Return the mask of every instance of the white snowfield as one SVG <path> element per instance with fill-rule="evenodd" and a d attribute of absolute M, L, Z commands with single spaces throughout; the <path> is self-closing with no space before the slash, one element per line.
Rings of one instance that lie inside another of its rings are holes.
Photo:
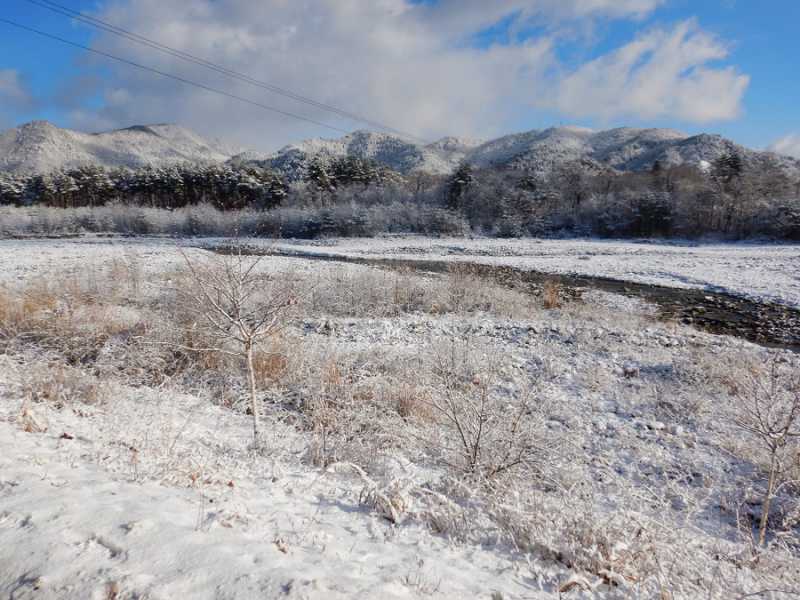
<path fill-rule="evenodd" d="M 378 257 L 424 260 L 448 260 L 503 265 L 555 274 L 573 274 L 681 288 L 689 288 L 720 292 L 800 307 L 800 245 L 746 244 L 691 244 L 590 240 L 518 240 L 408 237 L 403 236 L 372 239 L 341 239 L 318 242 L 277 243 L 277 247 L 293 251 L 342 256 Z"/>
<path fill-rule="evenodd" d="M 368 356 L 367 366 L 430 353 L 442 341 L 468 335 L 488 355 L 504 356 L 502 385 L 518 385 L 537 377 L 539 398 L 554 407 L 547 429 L 564 436 L 564 483 L 588 482 L 597 497 L 584 493 L 554 507 L 545 493 L 529 523 L 546 518 L 527 551 L 512 547 L 489 519 L 468 523 L 479 535 L 460 542 L 430 527 L 421 498 L 409 496 L 404 518 L 394 525 L 362 500 L 363 482 L 346 471 L 328 472 L 308 464 L 309 434 L 268 412 L 264 423 L 265 447 L 258 455 L 248 448 L 253 433 L 250 416 L 221 406 L 201 384 L 190 390 L 167 382 L 161 387 L 134 387 L 127 381 L 99 375 L 104 402 L 29 402 L 31 378 L 54 367 L 39 349 L 0 356 L 0 598 L 41 600 L 306 599 L 444 599 L 645 598 L 635 577 L 610 584 L 567 567 L 552 553 L 562 547 L 561 531 L 596 531 L 572 524 L 573 513 L 597 523 L 597 536 L 608 530 L 612 553 L 646 565 L 641 555 L 655 556 L 666 577 L 663 598 L 796 598 L 800 571 L 797 555 L 765 554 L 761 561 L 739 560 L 747 551 L 733 517 L 720 506 L 730 492 L 744 495 L 741 506 L 752 519 L 760 513 L 750 491 L 752 467 L 733 456 L 742 433 L 720 417 L 725 408 L 715 382 L 730 375 L 722 359 L 762 360 L 765 350 L 745 341 L 654 321 L 639 301 L 599 293 L 586 295 L 588 308 L 532 311 L 523 321 L 478 312 L 469 316 L 410 314 L 399 317 L 333 317 L 332 333 L 320 333 L 318 323 L 305 320 L 297 326 L 298 345 L 335 356 Z M 800 305 L 799 246 L 686 246 L 587 241 L 525 241 L 403 238 L 302 243 L 248 240 L 300 252 L 478 261 L 556 272 L 574 272 L 678 286 L 718 289 Z M 136 259 L 143 287 L 153 287 L 183 260 L 173 239 L 88 239 L 76 240 L 0 241 L 0 290 L 73 273 L 88 281 L 114 273 L 115 265 Z M 400 443 L 371 454 L 369 475 L 380 483 L 409 480 L 421 486 L 435 480 L 430 464 L 414 462 L 414 453 Z M 330 271 L 340 282 L 351 272 L 374 272 L 367 267 L 272 256 L 264 266 L 311 277 Z M 637 511 L 650 506 L 655 493 L 661 523 L 639 541 Z M 778 351 L 782 362 L 796 373 L 800 363 L 789 351 Z M 222 240 L 186 240 L 186 253 L 201 254 L 191 246 Z M 677 488 L 673 474 L 689 475 L 692 483 Z"/>
<path fill-rule="evenodd" d="M 449 238 L 430 238 L 415 236 L 389 236 L 378 238 L 353 238 L 307 241 L 248 239 L 245 243 L 298 253 L 322 254 L 341 257 L 392 258 L 422 260 L 446 260 L 503 265 L 555 274 L 574 274 L 673 287 L 723 292 L 763 301 L 777 302 L 800 308 L 800 244 L 691 244 L 590 240 L 516 240 Z M 217 239 L 191 239 L 179 241 L 164 239 L 96 239 L 92 237 L 74 240 L 0 240 L 0 281 L 23 281 L 34 273 L 79 271 L 106 259 L 124 260 L 129 253 L 138 256 L 146 269 L 160 270 L 167 263 L 181 262 L 176 247 L 209 246 L 226 241 Z"/>
<path fill-rule="evenodd" d="M 119 390 L 112 415 L 85 406 L 81 415 L 71 411 L 38 412 L 37 419 L 48 425 L 48 433 L 27 434 L 14 422 L 20 403 L 4 397 L 0 386 L 0 591 L 12 598 L 72 599 L 147 598 L 151 600 L 283 598 L 324 599 L 348 598 L 395 599 L 415 597 L 417 587 L 438 589 L 445 598 L 485 598 L 495 590 L 513 598 L 533 598 L 522 576 L 513 571 L 511 562 L 479 548 L 453 545 L 418 526 L 394 528 L 358 505 L 357 493 L 334 475 L 325 476 L 297 465 L 295 471 L 285 470 L 283 461 L 254 456 L 245 451 L 253 431 L 248 418 L 191 398 Z M 272 426 L 271 435 L 291 447 L 286 433 Z M 0 371 L 8 378 L 8 366 Z"/>

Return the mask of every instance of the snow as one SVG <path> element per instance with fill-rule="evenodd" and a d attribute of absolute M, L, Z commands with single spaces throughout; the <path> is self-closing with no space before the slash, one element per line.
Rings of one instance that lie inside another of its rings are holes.
<path fill-rule="evenodd" d="M 252 239 L 244 240 L 247 244 L 269 247 L 293 253 L 308 253 L 321 255 L 422 260 L 445 260 L 509 266 L 548 273 L 580 275 L 680 288 L 723 292 L 762 301 L 778 302 L 800 308 L 800 244 L 693 244 L 591 240 L 522 240 L 447 238 L 428 238 L 416 236 L 391 236 L 377 238 L 348 238 L 306 241 Z M 4 258 L 0 281 L 22 281 L 34 272 L 49 268 L 63 272 L 76 272 L 87 268 L 87 246 L 96 246 L 99 250 L 90 261 L 126 260 L 132 254 L 140 258 L 145 268 L 156 272 L 168 263 L 177 264 L 181 259 L 175 251 L 179 243 L 169 239 L 87 238 L 71 240 L 0 240 L 0 255 Z M 226 240 L 197 238 L 180 242 L 181 246 L 213 246 Z"/>
<path fill-rule="evenodd" d="M 108 598 L 110 589 L 117 589 L 119 597 L 160 599 L 187 598 L 414 598 L 413 582 L 438 588 L 444 597 L 478 597 L 497 591 L 516 598 L 527 588 L 508 562 L 478 548 L 456 547 L 416 526 L 398 531 L 362 509 L 343 483 L 311 471 L 260 459 L 244 451 L 252 429 L 247 419 L 196 399 L 119 390 L 111 415 L 85 406 L 80 415 L 68 410 L 47 414 L 48 433 L 25 434 L 14 421 L 20 398 L 0 398 L 0 592 L 12 598 Z"/>
<path fill-rule="evenodd" d="M 704 134 L 692 137 L 670 129 L 621 128 L 599 131 L 570 126 L 518 133 L 487 141 L 449 137 L 430 143 L 412 141 L 393 135 L 368 131 L 357 131 L 337 139 L 314 138 L 289 145 L 270 155 L 232 147 L 218 140 L 209 140 L 176 124 L 140 125 L 116 131 L 91 134 L 59 128 L 45 121 L 36 121 L 0 133 L 0 171 L 20 173 L 40 173 L 89 165 L 116 167 L 164 166 L 179 163 L 218 163 L 227 162 L 264 164 L 296 178 L 309 161 L 316 157 L 327 159 L 348 156 L 374 160 L 402 173 L 423 172 L 448 175 L 464 160 L 479 166 L 508 165 L 545 172 L 564 162 L 580 160 L 623 171 L 649 169 L 657 160 L 666 165 L 709 163 L 734 147 L 748 162 L 755 164 L 768 154 L 747 149 L 721 137 Z M 789 157 L 770 154 L 784 168 L 794 173 L 800 172 L 800 161 Z"/>
<path fill-rule="evenodd" d="M 366 131 L 357 131 L 341 138 L 335 139 L 315 138 L 287 146 L 265 159 L 264 163 L 293 177 L 297 177 L 301 174 L 296 170 L 316 158 L 327 160 L 349 156 L 376 161 L 402 173 L 421 171 L 437 174 L 446 174 L 452 172 L 477 143 L 468 139 L 446 138 L 430 144 L 416 143 L 391 135 Z"/>
<path fill-rule="evenodd" d="M 448 238 L 428 238 L 416 236 L 389 236 L 377 238 L 349 238 L 303 241 L 247 239 L 246 244 L 269 247 L 288 252 L 347 257 L 389 258 L 419 260 L 445 260 L 509 266 L 548 273 L 598 277 L 678 288 L 723 292 L 761 301 L 777 302 L 800 308 L 800 244 L 694 244 L 592 240 L 520 240 Z M 4 258 L 0 281 L 23 281 L 34 272 L 50 268 L 63 272 L 78 272 L 95 262 L 123 261 L 133 256 L 140 258 L 144 268 L 156 272 L 169 264 L 178 264 L 181 259 L 175 250 L 180 243 L 169 239 L 86 238 L 71 240 L 0 240 L 0 254 Z M 197 238 L 180 242 L 181 246 L 213 246 L 226 240 Z M 96 246 L 99 250 L 87 264 L 87 246 Z"/>
<path fill-rule="evenodd" d="M 91 134 L 59 128 L 45 121 L 37 121 L 0 133 L 0 170 L 18 173 L 45 173 L 60 169 L 72 169 L 88 165 L 137 168 L 147 166 L 165 166 L 188 162 L 195 163 L 225 162 L 240 151 L 215 140 L 207 140 L 187 129 L 174 125 L 137 126 L 125 129 L 95 134 Z"/>
<path fill-rule="evenodd" d="M 745 162 L 755 164 L 767 156 L 791 173 L 800 173 L 800 160 L 747 149 L 719 136 L 703 135 L 690 137 L 672 129 L 642 129 L 626 127 L 600 131 L 570 126 L 516 133 L 483 142 L 462 138 L 446 138 L 430 144 L 412 141 L 388 134 L 365 131 L 358 131 L 337 139 L 312 138 L 286 147 L 258 162 L 297 177 L 298 170 L 317 156 L 326 159 L 348 156 L 374 160 L 404 174 L 421 171 L 437 174 L 450 174 L 461 162 L 466 161 L 480 167 L 510 166 L 546 173 L 564 162 L 582 161 L 621 171 L 649 170 L 657 160 L 664 166 L 689 164 L 701 166 L 734 149 L 745 158 Z"/>
<path fill-rule="evenodd" d="M 519 240 L 403 237 L 327 240 L 320 243 L 295 242 L 291 243 L 279 242 L 276 247 L 291 251 L 344 256 L 463 261 L 508 266 L 548 273 L 581 275 L 673 287 L 723 292 L 759 300 L 778 302 L 800 308 L 800 245 L 750 244 L 693 244 L 591 240 Z"/>
<path fill-rule="evenodd" d="M 393 524 L 359 500 L 364 484 L 354 477 L 315 468 L 306 463 L 310 434 L 268 414 L 266 448 L 258 453 L 249 449 L 252 427 L 248 416 L 217 404 L 205 389 L 135 387 L 110 377 L 103 403 L 66 402 L 63 407 L 29 401 L 28 382 L 51 369 L 48 357 L 32 353 L 0 357 L 0 596 L 14 598 L 320 598 L 490 598 L 495 591 L 507 600 L 557 597 L 561 583 L 584 580 L 592 592 L 563 594 L 564 598 L 650 597 L 622 579 L 616 589 L 547 557 L 565 547 L 567 535 L 585 534 L 562 523 L 575 516 L 592 520 L 592 535 L 619 535 L 609 551 L 653 556 L 667 566 L 662 581 L 673 598 L 727 598 L 769 589 L 788 590 L 773 597 L 788 598 L 797 590 L 798 559 L 765 553 L 755 565 L 737 558 L 749 551 L 724 504 L 729 499 L 755 519 L 759 502 L 739 498 L 752 493 L 752 466 L 733 457 L 740 437 L 724 417 L 730 405 L 723 390 L 737 366 L 764 359 L 764 350 L 747 342 L 655 321 L 648 304 L 606 293 L 589 292 L 581 304 L 554 311 L 526 310 L 522 319 L 481 313 L 334 317 L 328 335 L 308 316 L 292 327 L 296 342 L 313 361 L 313 352 L 357 363 L 359 376 L 380 379 L 382 369 L 424 356 L 448 340 L 467 340 L 484 355 L 500 361 L 504 387 L 537 381 L 536 401 L 555 407 L 546 427 L 563 434 L 567 468 L 558 483 L 574 491 L 567 497 L 543 493 L 529 514 L 535 548 L 518 549 L 499 539 L 498 527 L 476 517 L 469 538 L 460 541 L 431 531 L 413 503 L 401 523 Z M 787 302 L 797 302 L 797 246 L 687 246 L 588 241 L 435 240 L 407 237 L 270 244 L 302 252 L 480 261 L 567 272 L 573 269 L 689 287 L 726 285 L 748 295 L 778 294 Z M 161 238 L 0 241 L 0 285 L 16 286 L 72 274 L 90 279 L 114 273 L 115 263 L 139 264 L 145 284 L 155 293 L 156 276 L 171 272 L 182 260 L 175 241 Z M 433 484 L 439 472 L 429 464 L 415 464 L 414 431 L 405 442 L 369 450 L 369 475 L 384 485 L 400 471 L 419 485 Z M 375 272 L 367 266 L 271 257 L 263 267 L 346 283 L 347 276 Z M 640 524 L 641 513 L 655 506 L 661 524 L 654 530 Z M 777 352 L 788 369 L 800 368 L 796 355 Z M 477 496 L 468 503 L 470 519 L 483 510 Z M 639 528 L 658 537 L 652 543 L 639 538 Z M 519 497 L 509 493 L 502 507 L 514 506 Z M 184 244 L 216 243 L 221 240 L 189 240 Z M 686 487 L 677 476 L 693 478 Z"/>

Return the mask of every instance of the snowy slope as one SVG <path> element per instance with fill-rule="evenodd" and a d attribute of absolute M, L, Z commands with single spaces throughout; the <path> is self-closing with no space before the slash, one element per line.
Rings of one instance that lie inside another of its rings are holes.
<path fill-rule="evenodd" d="M 800 367 L 799 358 L 788 352 L 774 354 L 736 339 L 697 332 L 679 323 L 660 323 L 640 304 L 605 294 L 591 294 L 581 303 L 558 310 L 524 309 L 524 315 L 412 313 L 389 317 L 331 317 L 332 331 L 320 334 L 311 315 L 286 329 L 305 362 L 316 356 L 358 365 L 358 377 L 383 382 L 389 365 L 404 359 L 417 366 L 443 343 L 463 339 L 503 364 L 501 394 L 536 381 L 536 403 L 553 407 L 545 426 L 559 439 L 553 482 L 542 489 L 525 478 L 489 503 L 461 479 L 433 500 L 462 510 L 448 514 L 420 497 L 408 497 L 402 520 L 392 524 L 364 500 L 364 482 L 341 470 L 312 467 L 307 459 L 313 433 L 297 425 L 295 408 L 265 402 L 265 448 L 260 454 L 248 450 L 252 424 L 243 412 L 223 406 L 202 386 L 184 388 L 176 379 L 155 387 L 133 384 L 117 374 L 113 357 L 80 367 L 83 379 L 102 372 L 104 392 L 93 401 L 69 391 L 60 400 L 32 399 L 31 386 L 61 377 L 51 358 L 36 349 L 0 354 L 0 598 L 97 599 L 410 599 L 669 598 L 673 599 L 766 597 L 782 600 L 797 597 L 800 559 L 776 544 L 753 558 L 753 547 L 737 518 L 757 519 L 760 504 L 751 463 L 739 459 L 741 431 L 732 426 L 726 384 L 738 371 L 772 358 L 790 374 Z M 126 311 L 164 291 L 154 274 L 168 275 L 183 257 L 167 240 L 48 241 L 3 243 L 0 280 L 32 285 L 38 276 L 56 280 L 65 267 L 51 257 L 65 255 L 95 283 L 115 274 L 121 258 L 144 269 L 143 297 L 120 296 Z M 353 446 L 379 487 L 396 480 L 430 492 L 439 488 L 436 461 L 420 453 L 418 424 L 397 419 L 390 427 L 361 428 Z M 273 257 L 261 264 L 267 273 L 311 274 L 338 287 L 358 273 L 383 278 L 386 273 L 365 267 Z M 509 545 L 506 532 L 512 524 L 522 544 Z M 435 277 L 410 280 L 413 287 L 436 285 Z M 796 548 L 797 529 L 787 531 L 786 542 Z M 737 264 L 721 265 L 735 276 Z"/>
<path fill-rule="evenodd" d="M 565 162 L 578 161 L 594 165 L 599 169 L 612 169 L 623 172 L 649 170 L 657 160 L 665 167 L 687 164 L 697 166 L 705 162 L 710 162 L 731 151 L 738 152 L 748 164 L 756 166 L 766 159 L 774 160 L 788 170 L 800 173 L 800 161 L 787 157 L 748 149 L 718 135 L 703 134 L 690 137 L 672 129 L 651 129 L 619 128 L 606 131 L 596 131 L 574 127 L 561 127 L 506 136 L 489 142 L 473 150 L 467 159 L 478 167 L 508 166 L 546 172 Z"/>
<path fill-rule="evenodd" d="M 739 152 L 749 164 L 756 166 L 768 157 L 789 170 L 800 174 L 800 161 L 787 157 L 747 149 L 719 136 L 704 134 L 690 137 L 676 130 L 623 128 L 601 131 L 577 127 L 561 127 L 513 134 L 483 143 L 459 138 L 446 138 L 427 145 L 406 141 L 390 135 L 361 131 L 336 139 L 313 139 L 287 146 L 272 155 L 255 162 L 297 177 L 313 159 L 329 160 L 337 157 L 350 156 L 374 160 L 402 173 L 425 172 L 436 174 L 450 173 L 463 160 L 480 167 L 508 167 L 547 172 L 564 163 L 578 161 L 601 170 L 634 171 L 650 169 L 657 160 L 664 166 L 700 165 L 733 150 Z"/>
<path fill-rule="evenodd" d="M 191 131 L 176 125 L 137 126 L 105 133 L 89 134 L 59 128 L 45 121 L 37 121 L 0 133 L 0 172 L 39 173 L 91 164 L 109 167 L 123 166 L 132 168 L 182 163 L 216 163 L 229 161 L 236 165 L 249 164 L 271 168 L 284 173 L 292 179 L 302 178 L 310 162 L 316 159 L 327 161 L 347 156 L 373 160 L 403 174 L 422 172 L 441 175 L 451 173 L 459 163 L 466 161 L 480 167 L 509 167 L 526 169 L 545 173 L 564 163 L 578 161 L 600 170 L 633 171 L 650 169 L 657 160 L 665 166 L 708 163 L 733 149 L 741 154 L 748 165 L 755 168 L 768 158 L 794 174 L 800 174 L 800 159 L 747 149 L 717 135 L 703 134 L 690 137 L 675 130 L 623 128 L 601 131 L 577 127 L 561 127 L 519 133 L 484 142 L 463 138 L 447 137 L 429 144 L 408 141 L 389 134 L 359 131 L 337 139 L 315 138 L 286 146 L 271 155 L 229 147 L 217 140 L 207 140 Z"/>
<path fill-rule="evenodd" d="M 434 174 L 446 174 L 451 172 L 469 153 L 479 143 L 471 140 L 449 137 L 427 145 L 407 141 L 391 135 L 366 131 L 357 131 L 338 139 L 325 139 L 317 138 L 286 146 L 260 163 L 295 177 L 301 176 L 308 164 L 315 159 L 330 160 L 347 156 L 372 160 L 385 165 L 398 172 L 405 173 L 422 171 Z"/>
<path fill-rule="evenodd" d="M 104 133 L 90 134 L 59 128 L 46 121 L 35 121 L 7 131 L 0 133 L 0 171 L 23 173 L 40 173 L 89 165 L 98 165 L 108 167 L 129 167 L 158 166 L 189 162 L 224 162 L 238 152 L 218 142 L 207 140 L 187 129 L 174 125 L 138 126 Z"/>

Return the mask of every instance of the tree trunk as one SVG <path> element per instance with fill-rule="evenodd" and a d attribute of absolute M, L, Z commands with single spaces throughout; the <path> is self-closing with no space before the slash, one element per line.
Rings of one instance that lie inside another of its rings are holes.
<path fill-rule="evenodd" d="M 763 504 L 759 532 L 759 546 L 763 547 L 765 544 L 770 509 L 775 487 L 777 466 L 775 453 L 773 452 L 771 459 L 769 477 L 767 491 Z"/>
<path fill-rule="evenodd" d="M 258 446 L 260 435 L 260 408 L 258 402 L 255 373 L 253 359 L 253 346 L 252 341 L 248 341 L 245 346 L 247 366 L 251 400 L 251 408 L 253 419 L 254 442 Z"/>

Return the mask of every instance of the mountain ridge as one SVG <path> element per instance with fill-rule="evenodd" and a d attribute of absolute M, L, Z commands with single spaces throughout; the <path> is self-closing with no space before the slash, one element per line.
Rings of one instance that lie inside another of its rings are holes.
<path fill-rule="evenodd" d="M 687 164 L 703 167 L 725 153 L 737 151 L 747 164 L 759 165 L 768 159 L 789 172 L 800 175 L 800 160 L 770 152 L 749 149 L 719 135 L 704 133 L 691 136 L 672 129 L 622 127 L 600 131 L 574 126 L 563 126 L 511 134 L 490 140 L 448 137 L 426 144 L 410 142 L 389 134 L 360 130 L 336 139 L 314 138 L 287 145 L 273 153 L 263 153 L 232 147 L 218 140 L 209 140 L 186 128 L 172 124 L 137 125 L 109 132 L 87 133 L 59 128 L 46 121 L 35 121 L 0 133 L 0 172 L 23 174 L 41 173 L 90 165 L 136 168 L 148 166 L 165 166 L 184 163 L 249 165 L 270 168 L 284 174 L 291 180 L 302 179 L 309 165 L 315 161 L 327 162 L 345 157 L 373 160 L 403 174 L 424 173 L 447 175 L 464 161 L 479 167 L 517 168 L 537 172 L 548 172 L 562 164 L 577 161 L 600 170 L 623 172 L 648 170 L 657 162 L 667 167 Z"/>
<path fill-rule="evenodd" d="M 58 127 L 46 121 L 34 121 L 0 133 L 0 172 L 11 172 L 21 174 L 44 173 L 62 169 L 71 169 L 89 165 L 136 168 L 184 163 L 215 163 L 228 161 L 239 151 L 215 140 L 207 140 L 189 129 L 170 124 L 136 125 L 123 129 L 97 133 L 86 133 Z"/>

